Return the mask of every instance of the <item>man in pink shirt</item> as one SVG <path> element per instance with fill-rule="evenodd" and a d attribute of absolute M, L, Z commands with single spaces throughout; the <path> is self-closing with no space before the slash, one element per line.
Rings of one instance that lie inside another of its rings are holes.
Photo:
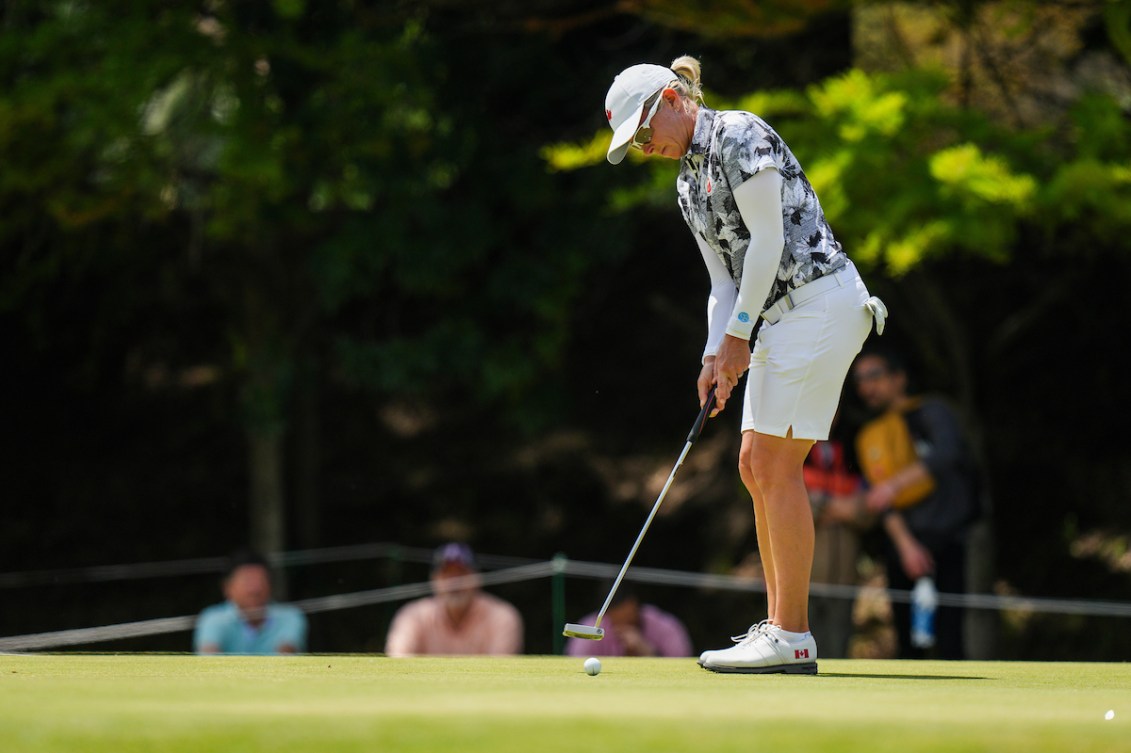
<path fill-rule="evenodd" d="M 650 604 L 641 604 L 635 593 L 622 587 L 606 612 L 603 623 L 606 630 L 603 640 L 597 641 L 572 638 L 567 642 L 566 651 L 569 656 L 637 656 L 686 657 L 692 653 L 690 640 L 686 629 L 678 618 Z M 592 625 L 597 616 L 593 613 L 581 619 L 580 624 Z"/>
<path fill-rule="evenodd" d="M 523 621 L 517 609 L 507 602 L 480 590 L 478 571 L 472 550 L 464 543 L 448 543 L 435 551 L 431 579 L 434 595 L 406 603 L 394 616 L 387 636 L 385 652 L 388 656 L 436 655 L 517 654 L 523 651 Z"/>

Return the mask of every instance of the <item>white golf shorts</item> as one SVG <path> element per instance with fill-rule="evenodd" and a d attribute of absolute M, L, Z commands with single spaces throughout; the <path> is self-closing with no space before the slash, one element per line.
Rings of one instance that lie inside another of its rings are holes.
<path fill-rule="evenodd" d="M 805 301 L 783 314 L 776 323 L 763 322 L 755 342 L 746 381 L 742 429 L 787 438 L 791 428 L 793 438 L 820 440 L 827 439 L 848 371 L 869 333 L 873 320 L 872 312 L 864 306 L 869 294 L 854 265 L 850 264 L 840 275 L 842 284 Z"/>

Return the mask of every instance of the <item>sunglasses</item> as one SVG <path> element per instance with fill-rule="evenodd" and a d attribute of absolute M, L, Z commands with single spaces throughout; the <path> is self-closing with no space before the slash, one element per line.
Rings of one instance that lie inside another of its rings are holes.
<path fill-rule="evenodd" d="M 650 122 L 655 114 L 658 112 L 659 106 L 662 100 L 660 96 L 663 90 L 659 90 L 644 102 L 644 107 L 648 109 L 648 114 L 634 134 L 632 139 L 631 146 L 638 149 L 651 142 L 653 135 L 653 130 L 650 126 Z"/>

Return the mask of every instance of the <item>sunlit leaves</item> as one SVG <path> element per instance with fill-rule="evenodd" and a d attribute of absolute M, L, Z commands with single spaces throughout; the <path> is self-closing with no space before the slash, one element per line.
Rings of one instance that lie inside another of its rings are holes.
<path fill-rule="evenodd" d="M 962 109 L 945 100 L 946 78 L 936 71 L 907 71 L 900 74 L 873 74 L 852 70 L 798 92 L 755 92 L 734 103 L 716 102 L 716 107 L 739 107 L 761 114 L 778 130 L 800 160 L 840 241 L 861 264 L 879 266 L 898 277 L 927 260 L 957 253 L 971 254 L 1003 264 L 1011 259 L 1023 227 L 1090 218 L 1090 229 L 1105 236 L 1131 231 L 1131 198 L 1126 181 L 1130 143 L 1121 109 L 1109 98 L 1097 95 L 1082 98 L 1073 112 L 1074 120 L 1069 132 L 1048 129 L 1009 129 L 975 111 Z M 647 162 L 648 178 L 611 191 L 608 206 L 624 213 L 644 204 L 665 205 L 672 201 L 673 165 L 663 160 Z M 567 171 L 603 161 L 608 135 L 602 131 L 587 143 L 548 147 L 543 154 L 553 169 Z"/>
<path fill-rule="evenodd" d="M 608 149 L 611 139 L 611 130 L 604 130 L 596 134 L 587 141 L 579 143 L 562 142 L 545 146 L 541 151 L 541 155 L 551 170 L 558 171 L 568 171 L 599 164 L 605 162 Z"/>
<path fill-rule="evenodd" d="M 759 114 L 764 118 L 783 117 L 793 117 L 803 115 L 811 110 L 812 106 L 810 98 L 803 92 L 790 90 L 766 90 L 751 93 L 742 97 L 735 103 L 722 102 L 716 103 L 712 98 L 708 97 L 707 102 L 711 107 L 729 109 L 740 109 Z"/>
<path fill-rule="evenodd" d="M 894 232 L 890 226 L 879 226 L 865 235 L 861 243 L 853 246 L 852 257 L 858 261 L 870 265 L 884 265 L 892 276 L 901 276 L 941 249 L 955 237 L 954 226 L 948 219 L 940 219 L 905 228 L 900 232 Z"/>
<path fill-rule="evenodd" d="M 1131 160 L 1121 164 L 1100 162 L 1093 160 L 1082 160 L 1062 166 L 1050 181 L 1043 195 L 1041 204 L 1043 221 L 1048 225 L 1063 223 L 1075 229 L 1072 237 L 1079 237 L 1083 228 L 1111 250 L 1126 253 L 1129 247 L 1125 240 L 1131 227 Z"/>
<path fill-rule="evenodd" d="M 983 203 L 1012 205 L 1016 207 L 1024 206 L 1034 195 L 1036 186 L 1032 176 L 1014 174 L 1002 159 L 983 154 L 977 145 L 967 143 L 943 150 L 932 155 L 929 160 L 931 175 L 941 184 L 943 195 L 959 198 L 965 205 L 972 206 Z"/>
<path fill-rule="evenodd" d="M 853 161 L 853 150 L 843 148 L 811 161 L 806 169 L 807 176 L 817 192 L 827 217 L 833 218 L 843 216 L 851 211 L 851 186 L 848 181 Z"/>
<path fill-rule="evenodd" d="M 858 142 L 872 135 L 889 136 L 899 131 L 906 122 L 905 111 L 907 96 L 900 91 L 880 90 L 876 80 L 859 70 L 854 70 L 843 76 L 829 80 L 811 89 L 810 96 L 818 116 L 824 119 L 837 121 L 840 139 L 849 142 Z"/>

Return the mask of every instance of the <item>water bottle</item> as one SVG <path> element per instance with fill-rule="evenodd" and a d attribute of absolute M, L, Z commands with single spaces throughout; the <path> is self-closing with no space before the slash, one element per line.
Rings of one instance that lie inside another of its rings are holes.
<path fill-rule="evenodd" d="M 917 580 L 911 594 L 911 641 L 914 647 L 925 649 L 932 647 L 935 643 L 935 613 L 938 603 L 938 595 L 933 579 L 927 575 Z"/>

